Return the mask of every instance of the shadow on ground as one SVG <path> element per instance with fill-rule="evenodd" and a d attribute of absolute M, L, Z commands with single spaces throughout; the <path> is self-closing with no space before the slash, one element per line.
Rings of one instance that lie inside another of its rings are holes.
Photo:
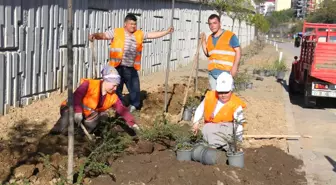
<path fill-rule="evenodd" d="M 333 171 L 336 172 L 336 161 L 335 161 L 331 158 L 329 156 L 325 156 L 325 157 L 332 166 L 333 167 Z"/>
<path fill-rule="evenodd" d="M 322 97 L 317 99 L 317 103 L 315 107 L 311 108 L 307 108 L 304 104 L 304 98 L 303 94 L 298 94 L 300 93 L 294 94 L 290 94 L 288 88 L 288 84 L 286 80 L 282 80 L 284 81 L 279 81 L 280 85 L 281 84 L 288 94 L 290 99 L 291 104 L 300 106 L 301 108 L 308 109 L 331 109 L 336 108 L 336 98 L 322 98 Z"/>

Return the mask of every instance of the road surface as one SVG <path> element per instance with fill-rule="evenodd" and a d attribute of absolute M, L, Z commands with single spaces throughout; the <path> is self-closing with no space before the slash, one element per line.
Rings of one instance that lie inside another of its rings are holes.
<path fill-rule="evenodd" d="M 336 111 L 336 105 L 335 101 L 324 101 L 319 108 L 313 109 L 303 108 L 303 98 L 296 96 L 294 97 L 290 97 L 291 103 L 291 108 L 293 112 L 296 130 L 298 132 L 303 135 L 311 135 L 312 139 L 305 139 L 301 140 L 302 154 L 306 167 L 307 177 L 313 181 L 308 184 L 325 185 L 336 185 Z M 294 47 L 292 43 L 279 43 L 278 46 L 284 53 L 287 62 L 293 61 L 293 56 L 300 56 L 300 49 Z"/>

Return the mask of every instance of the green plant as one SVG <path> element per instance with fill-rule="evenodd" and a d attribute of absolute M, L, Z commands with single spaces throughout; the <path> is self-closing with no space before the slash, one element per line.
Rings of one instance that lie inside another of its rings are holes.
<path fill-rule="evenodd" d="M 274 69 L 277 71 L 287 71 L 288 69 L 287 65 L 286 64 L 284 59 L 283 58 L 280 62 L 279 60 L 279 59 L 275 61 L 274 64 Z"/>
<path fill-rule="evenodd" d="M 200 100 L 196 97 L 191 96 L 189 97 L 188 98 L 186 102 L 185 107 L 196 107 L 200 104 Z"/>
<path fill-rule="evenodd" d="M 193 146 L 192 144 L 187 142 L 182 142 L 184 143 L 178 143 L 176 146 L 176 150 L 190 150 L 194 147 Z"/>

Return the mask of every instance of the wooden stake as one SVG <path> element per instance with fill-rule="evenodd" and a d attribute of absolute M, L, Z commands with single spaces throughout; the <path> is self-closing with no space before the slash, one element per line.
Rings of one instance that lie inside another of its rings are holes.
<path fill-rule="evenodd" d="M 68 138 L 68 158 L 67 175 L 67 179 L 69 183 L 72 183 L 73 181 L 74 151 L 74 119 L 73 98 L 73 5 L 72 0 L 68 0 L 68 19 L 67 24 L 68 28 L 67 32 L 68 36 L 67 44 L 68 60 L 68 77 L 67 81 L 68 95 L 69 117 Z"/>
<path fill-rule="evenodd" d="M 183 100 L 182 107 L 180 113 L 180 120 L 182 120 L 183 113 L 185 104 L 186 104 L 187 96 L 188 98 L 188 93 L 192 77 L 197 66 L 197 62 L 198 62 L 197 60 L 201 44 L 201 42 L 198 43 L 198 44 L 196 53 L 193 59 L 193 63 L 191 72 L 189 77 L 187 86 L 185 90 L 185 95 Z"/>

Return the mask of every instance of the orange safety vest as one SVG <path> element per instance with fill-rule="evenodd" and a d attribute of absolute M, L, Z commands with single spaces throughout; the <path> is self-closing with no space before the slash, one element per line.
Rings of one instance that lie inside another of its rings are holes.
<path fill-rule="evenodd" d="M 218 69 L 221 70 L 230 71 L 232 68 L 235 58 L 236 53 L 234 49 L 230 46 L 230 41 L 234 33 L 230 31 L 224 31 L 224 32 L 217 41 L 216 46 L 213 45 L 212 35 L 211 34 L 208 38 L 207 45 L 207 49 L 209 56 L 210 54 L 209 59 L 208 70 Z"/>
<path fill-rule="evenodd" d="M 85 116 L 86 117 L 95 112 L 103 112 L 107 110 L 113 106 L 116 102 L 118 100 L 118 96 L 115 93 L 111 94 L 107 93 L 102 107 L 98 108 L 97 107 L 99 102 L 101 89 L 101 80 L 81 79 L 81 84 L 85 81 L 89 81 L 89 86 L 86 94 L 84 97 L 82 102 L 83 112 Z M 67 100 L 64 100 L 61 105 L 63 106 L 67 105 Z"/>
<path fill-rule="evenodd" d="M 245 109 L 246 105 L 239 97 L 234 94 L 233 94 L 228 102 L 224 104 L 224 105 L 216 115 L 213 115 L 217 104 L 218 99 L 217 92 L 215 91 L 208 91 L 206 95 L 205 94 L 204 105 L 204 117 L 205 123 L 214 123 L 233 122 L 234 120 L 234 113 L 240 105 L 243 109 L 244 107 Z"/>
<path fill-rule="evenodd" d="M 109 63 L 111 66 L 116 67 L 120 65 L 123 57 L 125 41 L 125 32 L 124 28 L 117 28 L 115 29 L 114 30 L 114 37 L 110 45 L 110 49 L 109 56 L 110 56 Z M 143 31 L 139 30 L 137 30 L 137 31 L 133 33 L 135 37 L 136 41 L 136 56 L 134 60 L 134 67 L 136 70 L 140 70 L 141 66 L 140 61 L 141 63 L 141 56 L 143 48 L 143 43 L 144 35 Z"/>

